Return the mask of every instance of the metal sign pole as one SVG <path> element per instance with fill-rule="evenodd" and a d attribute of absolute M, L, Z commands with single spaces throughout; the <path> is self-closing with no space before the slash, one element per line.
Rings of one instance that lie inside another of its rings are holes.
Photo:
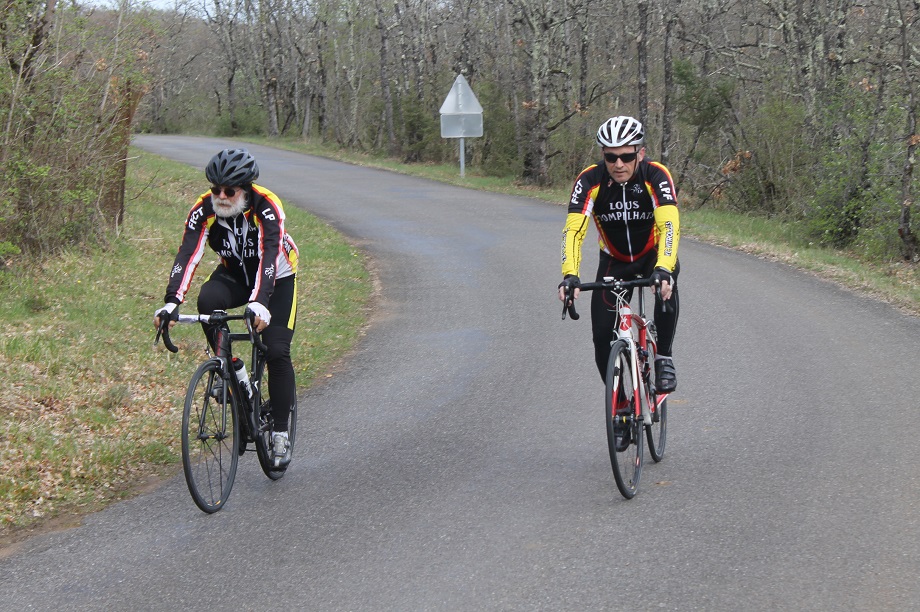
<path fill-rule="evenodd" d="M 441 138 L 458 138 L 460 142 L 460 176 L 465 177 L 465 142 L 464 137 L 481 137 L 483 133 L 482 107 L 470 87 L 463 75 L 458 75 L 440 109 L 441 119 Z"/>
<path fill-rule="evenodd" d="M 460 136 L 459 140 L 460 150 L 460 176 L 462 179 L 465 175 L 465 151 L 464 138 Z"/>

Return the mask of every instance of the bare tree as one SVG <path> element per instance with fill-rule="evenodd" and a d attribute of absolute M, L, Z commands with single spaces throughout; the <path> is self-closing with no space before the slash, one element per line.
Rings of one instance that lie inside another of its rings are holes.
<path fill-rule="evenodd" d="M 236 86 L 238 73 L 241 69 L 242 62 L 240 58 L 241 40 L 244 30 L 244 11 L 243 0 L 212 0 L 211 9 L 205 8 L 209 23 L 217 30 L 214 37 L 217 41 L 221 51 L 219 64 L 224 75 L 224 90 L 226 97 L 226 110 L 228 114 L 231 133 L 236 135 L 239 130 L 239 124 L 237 118 L 237 93 Z M 216 91 L 218 102 L 217 115 L 222 113 L 224 107 L 220 103 L 222 91 Z"/>
<path fill-rule="evenodd" d="M 393 155 L 397 153 L 397 144 L 394 126 L 394 104 L 389 73 L 390 54 L 389 43 L 389 31 L 394 24 L 388 24 L 389 20 L 385 14 L 380 0 L 375 0 L 376 19 L 375 24 L 379 34 L 380 42 L 380 84 L 384 105 L 383 113 L 386 138 L 386 149 L 389 154 Z"/>
<path fill-rule="evenodd" d="M 901 199 L 898 232 L 902 242 L 905 260 L 916 262 L 920 256 L 920 245 L 912 224 L 911 213 L 915 202 L 914 185 L 914 171 L 916 155 L 920 141 L 918 130 L 918 114 L 920 114 L 920 93 L 917 88 L 920 84 L 920 59 L 915 42 L 916 36 L 910 36 L 920 17 L 920 7 L 917 2 L 913 2 L 913 7 L 908 7 L 906 0 L 897 0 L 897 10 L 898 40 L 900 48 L 900 71 L 906 93 L 906 148 L 901 176 Z"/>
<path fill-rule="evenodd" d="M 674 37 L 674 31 L 678 24 L 678 15 L 680 7 L 680 0 L 673 0 L 663 5 L 665 26 L 664 31 L 662 60 L 663 66 L 663 94 L 661 118 L 660 158 L 663 164 L 669 165 L 673 133 L 673 128 L 676 112 L 673 106 L 673 95 L 676 85 L 674 81 L 673 68 L 674 55 L 673 51 Z"/>

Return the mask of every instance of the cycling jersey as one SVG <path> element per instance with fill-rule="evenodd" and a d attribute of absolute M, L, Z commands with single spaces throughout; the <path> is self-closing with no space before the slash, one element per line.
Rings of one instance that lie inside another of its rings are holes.
<path fill-rule="evenodd" d="M 185 230 L 169 279 L 165 301 L 180 304 L 184 301 L 196 269 L 207 245 L 220 256 L 222 264 L 235 280 L 251 290 L 248 302 L 255 301 L 267 306 L 274 289 L 275 280 L 296 274 L 299 250 L 284 228 L 285 217 L 280 199 L 266 188 L 253 184 L 249 192 L 250 204 L 245 211 L 233 218 L 218 217 L 214 210 L 211 191 L 206 192 L 200 196 L 190 211 L 185 224 Z"/>
<path fill-rule="evenodd" d="M 603 162 L 588 167 L 577 177 L 571 194 L 562 242 L 562 275 L 579 275 L 582 246 L 590 216 L 594 219 L 598 231 L 600 249 L 616 260 L 629 263 L 637 261 L 657 247 L 657 266 L 673 272 L 677 263 L 677 254 L 680 232 L 675 185 L 667 168 L 662 164 L 645 159 L 637 163 L 636 174 L 628 181 L 621 184 L 614 181 Z"/>

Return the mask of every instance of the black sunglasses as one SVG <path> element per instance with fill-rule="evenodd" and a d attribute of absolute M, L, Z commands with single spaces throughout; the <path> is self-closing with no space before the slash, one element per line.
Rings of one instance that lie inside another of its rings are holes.
<path fill-rule="evenodd" d="M 612 163 L 616 163 L 618 160 L 622 160 L 625 164 L 633 161 L 638 157 L 638 152 L 632 152 L 621 154 L 617 154 L 609 152 L 604 152 L 604 158 L 607 162 Z"/>
<path fill-rule="evenodd" d="M 209 189 L 213 195 L 218 195 L 222 192 L 229 198 L 233 198 L 237 191 L 237 188 L 231 187 L 213 186 Z"/>

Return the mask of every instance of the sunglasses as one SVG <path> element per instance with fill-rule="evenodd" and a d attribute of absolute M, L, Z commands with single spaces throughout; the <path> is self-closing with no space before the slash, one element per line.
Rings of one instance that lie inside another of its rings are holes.
<path fill-rule="evenodd" d="M 608 152 L 604 152 L 604 158 L 607 162 L 611 163 L 615 163 L 619 160 L 622 160 L 625 164 L 633 161 L 638 157 L 638 152 L 634 152 L 619 154 Z"/>
<path fill-rule="evenodd" d="M 212 186 L 210 189 L 211 193 L 216 196 L 220 195 L 222 191 L 228 198 L 232 198 L 236 193 L 238 188 L 217 186 Z"/>

